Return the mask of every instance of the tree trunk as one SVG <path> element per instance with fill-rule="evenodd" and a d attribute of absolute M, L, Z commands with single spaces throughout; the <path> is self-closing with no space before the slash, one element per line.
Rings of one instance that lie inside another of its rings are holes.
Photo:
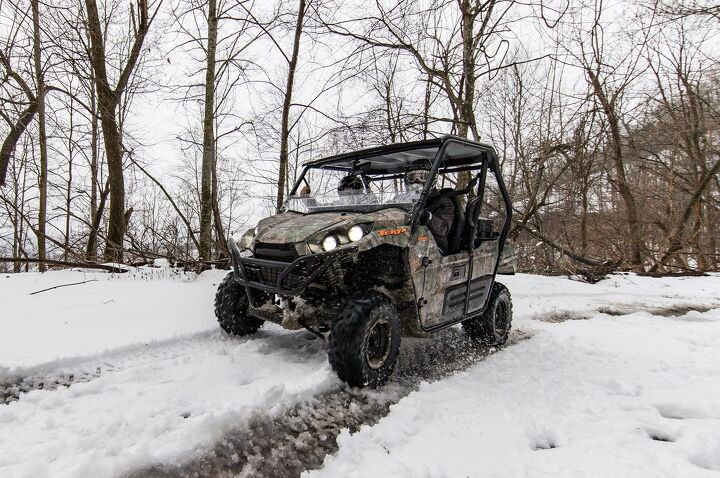
<path fill-rule="evenodd" d="M 147 0 L 137 0 L 137 19 L 133 8 L 131 9 L 132 23 L 134 31 L 134 39 L 125 65 L 121 68 L 117 83 L 114 89 L 109 85 L 106 64 L 106 57 L 102 26 L 100 22 L 96 0 L 85 0 L 87 12 L 87 23 L 90 40 L 90 54 L 98 102 L 98 106 L 108 167 L 110 196 L 108 233 L 106 239 L 105 260 L 115 262 L 123 262 L 123 243 L 125 232 L 125 188 L 122 162 L 123 158 L 122 136 L 116 117 L 119 102 L 136 67 L 149 26 Z"/>
<path fill-rule="evenodd" d="M 210 260 L 212 255 L 213 183 L 212 178 L 216 156 L 214 126 L 215 115 L 214 106 L 217 33 L 217 0 L 208 0 L 208 35 L 205 82 L 205 97 L 203 127 L 203 144 L 201 178 L 201 193 L 199 255 L 201 261 Z"/>
<path fill-rule="evenodd" d="M 40 159 L 40 165 L 38 179 L 39 199 L 37 235 L 38 247 L 38 259 L 43 262 L 46 258 L 46 227 L 47 205 L 47 147 L 45 105 L 45 89 L 41 59 L 41 48 L 39 6 L 39 0 L 32 0 L 31 4 L 33 19 L 33 54 L 37 92 L 38 118 Z M 38 268 L 43 273 L 46 269 L 46 265 L 41 261 Z"/>
<path fill-rule="evenodd" d="M 123 155 L 121 147 L 121 139 L 119 135 L 117 123 L 115 119 L 115 108 L 109 105 L 110 99 L 99 95 L 101 122 L 108 167 L 109 181 L 109 225 L 106 239 L 105 260 L 111 262 L 123 262 L 123 242 L 125 231 L 125 222 L 124 218 L 125 208 L 125 189 L 122 162 Z"/>
<path fill-rule="evenodd" d="M 276 209 L 279 213 L 284 201 L 284 193 L 287 179 L 288 161 L 289 153 L 288 149 L 289 131 L 289 119 L 295 73 L 298 59 L 300 43 L 306 6 L 306 0 L 299 0 L 296 25 L 295 29 L 292 55 L 289 61 L 288 70 L 288 74 L 283 105 L 281 123 L 281 136 L 279 169 L 277 185 L 277 198 Z"/>
<path fill-rule="evenodd" d="M 624 203 L 626 210 L 626 218 L 628 226 L 630 239 L 630 265 L 636 268 L 642 268 L 642 242 L 639 217 L 636 201 L 626 177 L 625 165 L 620 128 L 620 121 L 617 115 L 614 102 L 610 100 L 598 77 L 591 68 L 587 67 L 585 69 L 591 81 L 594 93 L 601 105 L 610 129 L 611 157 L 616 175 L 615 181 L 617 189 Z"/>
<path fill-rule="evenodd" d="M 98 115 L 93 71 L 91 78 L 92 82 L 90 95 L 92 115 L 91 128 L 91 162 L 90 166 L 91 174 L 90 215 L 91 228 L 90 229 L 86 251 L 86 257 L 88 261 L 93 261 L 97 259 L 97 242 L 99 222 L 98 211 L 98 186 L 99 182 L 98 171 Z"/>
<path fill-rule="evenodd" d="M 214 226 L 216 237 L 216 255 L 218 259 L 224 259 L 230 256 L 226 238 L 219 206 L 219 194 L 217 172 L 217 162 L 215 161 L 213 165 L 212 176 L 212 202 L 213 208 Z"/>
<path fill-rule="evenodd" d="M 68 255 L 67 251 L 70 247 L 70 228 L 71 216 L 72 194 L 73 168 L 73 135 L 74 125 L 73 121 L 74 117 L 74 105 L 72 97 L 70 100 L 69 120 L 68 143 L 68 175 L 66 187 L 66 203 L 65 238 L 65 247 L 64 260 L 68 261 Z"/>

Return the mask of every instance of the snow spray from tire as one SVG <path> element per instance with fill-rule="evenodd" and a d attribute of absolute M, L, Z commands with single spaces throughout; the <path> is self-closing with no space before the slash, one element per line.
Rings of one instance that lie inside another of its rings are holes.
<path fill-rule="evenodd" d="M 326 456 L 338 450 L 337 437 L 344 428 L 354 433 L 363 425 L 374 425 L 388 413 L 390 406 L 417 388 L 422 382 L 437 380 L 463 369 L 495 352 L 495 348 L 482 347 L 472 343 L 458 328 L 452 328 L 429 339 L 404 339 L 397 368 L 389 384 L 380 390 L 350 388 L 343 385 L 293 405 L 272 416 L 257 412 L 242 426 L 228 432 L 222 440 L 201 456 L 188 462 L 177 464 L 158 464 L 132 472 L 127 478 L 212 477 L 298 477 L 305 471 L 320 468 Z M 526 333 L 514 330 L 506 346 L 514 344 L 530 336 Z"/>

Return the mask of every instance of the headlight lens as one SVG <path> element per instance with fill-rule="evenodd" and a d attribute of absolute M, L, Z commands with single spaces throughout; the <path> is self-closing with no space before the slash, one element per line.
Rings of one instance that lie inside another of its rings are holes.
<path fill-rule="evenodd" d="M 351 227 L 348 231 L 348 237 L 350 241 L 355 242 L 360 240 L 364 235 L 364 231 L 362 227 L 358 225 L 356 225 Z"/>
<path fill-rule="evenodd" d="M 334 236 L 330 235 L 326 237 L 325 238 L 322 243 L 323 250 L 328 251 L 334 250 L 338 246 L 338 242 L 336 238 Z"/>
<path fill-rule="evenodd" d="M 251 249 L 252 245 L 255 235 L 254 229 L 249 229 L 242 235 L 239 242 L 238 241 L 238 246 L 241 251 L 244 250 Z"/>

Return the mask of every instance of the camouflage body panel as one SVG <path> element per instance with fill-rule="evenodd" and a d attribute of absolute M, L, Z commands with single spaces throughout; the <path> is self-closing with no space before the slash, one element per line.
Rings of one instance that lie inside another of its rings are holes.
<path fill-rule="evenodd" d="M 258 223 L 255 241 L 264 243 L 281 244 L 294 244 L 299 255 L 305 255 L 310 253 L 307 243 L 320 244 L 327 234 L 338 234 L 340 241 L 339 247 L 349 244 L 346 234 L 350 227 L 357 224 L 372 224 L 373 228 L 369 233 L 355 244 L 360 251 L 371 249 L 381 244 L 391 244 L 401 247 L 407 247 L 409 232 L 382 235 L 387 230 L 397 230 L 403 227 L 407 227 L 410 217 L 407 211 L 397 208 L 390 208 L 370 213 L 346 212 L 324 212 L 305 215 L 293 212 L 281 213 L 262 220 Z"/>
<path fill-rule="evenodd" d="M 418 226 L 412 235 L 409 228 L 410 212 L 399 208 L 388 208 L 373 212 L 330 211 L 304 215 L 296 212 L 286 212 L 261 220 L 256 230 L 250 230 L 243 237 L 252 243 L 293 244 L 299 256 L 308 256 L 321 251 L 320 244 L 329 233 L 338 237 L 338 252 L 353 246 L 352 261 L 344 263 L 351 275 L 343 287 L 350 288 L 344 292 L 349 294 L 354 287 L 377 287 L 401 306 L 404 331 L 415 336 L 428 336 L 425 331 L 459 321 L 463 316 L 468 280 L 481 283 L 479 290 L 471 291 L 467 313 L 478 312 L 482 309 L 492 284 L 499 243 L 498 239 L 484 241 L 471 254 L 467 251 L 447 256 L 442 255 L 432 234 L 426 226 Z M 373 279 L 399 273 L 401 269 L 407 272 L 403 286 L 391 288 L 369 284 L 365 278 L 362 286 L 357 282 L 364 275 Z M 380 252 L 388 244 L 404 251 L 390 264 L 375 260 L 375 251 Z M 373 225 L 359 241 L 350 242 L 346 232 L 356 224 Z M 513 268 L 512 245 L 503 252 L 509 251 L 505 265 Z M 448 308 L 448 302 L 462 303 L 462 308 Z M 369 263 L 363 264 L 363 260 L 371 261 L 375 268 L 367 275 Z M 334 279 L 334 284 L 342 284 L 343 272 Z M 307 321 L 320 320 L 320 315 L 315 313 Z M 418 315 L 415 303 L 419 304 Z"/>
<path fill-rule="evenodd" d="M 506 240 L 505 244 L 503 248 L 498 269 L 498 274 L 509 275 L 514 275 L 517 271 L 517 257 L 516 257 L 514 244 L 510 240 Z"/>
<path fill-rule="evenodd" d="M 464 292 L 470 272 L 470 253 L 466 252 L 445 256 L 441 255 L 432 235 L 423 227 L 413 239 L 415 247 L 411 248 L 409 262 L 413 283 L 421 306 L 419 311 L 421 324 L 424 329 L 432 329 L 447 323 L 455 322 L 462 317 L 462 311 L 446 312 L 446 291 L 454 286 Z M 497 256 L 498 240 L 492 240 L 484 242 L 473 251 L 471 280 L 476 279 L 485 282 L 485 295 L 471 301 L 468 312 L 478 311 L 483 306 L 492 281 L 492 276 Z M 423 265 L 423 257 L 427 257 L 426 266 Z"/>
<path fill-rule="evenodd" d="M 339 212 L 327 212 L 308 215 L 292 212 L 285 212 L 261 220 L 258 224 L 255 239 L 257 241 L 276 244 L 291 243 L 296 243 L 304 240 L 313 234 L 323 230 L 340 224 L 346 221 L 346 214 Z"/>

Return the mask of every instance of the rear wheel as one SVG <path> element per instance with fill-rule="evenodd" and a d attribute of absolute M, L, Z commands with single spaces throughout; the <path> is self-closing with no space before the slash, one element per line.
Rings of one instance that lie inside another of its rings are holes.
<path fill-rule="evenodd" d="M 502 283 L 494 282 L 487 308 L 481 315 L 472 319 L 461 322 L 466 333 L 473 339 L 483 344 L 496 346 L 502 345 L 507 341 L 511 327 L 512 317 L 512 303 L 510 293 L 506 287 Z"/>
<path fill-rule="evenodd" d="M 353 296 L 347 300 L 337 321 L 333 324 L 330 335 L 328 355 L 330 364 L 341 379 L 350 385 L 360 387 L 367 386 L 378 387 L 386 383 L 394 370 L 399 352 L 400 340 L 399 326 L 395 308 L 387 297 L 377 292 L 371 291 Z"/>
<path fill-rule="evenodd" d="M 247 315 L 248 303 L 247 295 L 244 289 L 236 280 L 231 271 L 224 279 L 219 286 L 215 298 L 215 314 L 219 324 L 223 330 L 230 334 L 235 335 L 242 336 L 254 333 L 262 326 L 263 322 L 262 320 Z"/>

